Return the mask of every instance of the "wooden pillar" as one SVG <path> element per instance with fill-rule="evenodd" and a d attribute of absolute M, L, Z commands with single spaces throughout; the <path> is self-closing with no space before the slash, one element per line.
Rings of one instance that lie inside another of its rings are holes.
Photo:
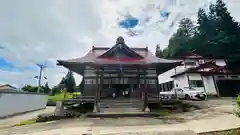
<path fill-rule="evenodd" d="M 93 112 L 98 113 L 96 112 L 100 112 L 99 109 L 98 101 L 99 91 L 98 93 L 99 89 L 99 69 L 97 69 L 96 74 L 96 88 L 95 97 L 94 104 L 94 108 Z"/>
<path fill-rule="evenodd" d="M 141 83 L 140 85 L 140 79 L 139 68 L 137 68 L 137 88 L 140 88 Z"/>
<path fill-rule="evenodd" d="M 101 72 L 100 75 L 100 87 L 98 91 L 98 102 L 100 102 L 101 95 L 101 91 L 103 88 L 103 80 L 104 82 L 103 78 L 104 80 L 103 76 L 104 70 L 103 67 L 100 72 Z"/>
<path fill-rule="evenodd" d="M 156 86 L 157 92 L 159 95 L 160 92 L 159 85 L 158 76 L 156 72 Z"/>
<path fill-rule="evenodd" d="M 147 112 L 150 111 L 148 107 L 148 95 L 147 82 L 147 76 L 146 78 L 147 72 L 145 68 L 144 71 L 144 87 L 145 85 L 144 92 L 144 110 L 142 110 Z"/>

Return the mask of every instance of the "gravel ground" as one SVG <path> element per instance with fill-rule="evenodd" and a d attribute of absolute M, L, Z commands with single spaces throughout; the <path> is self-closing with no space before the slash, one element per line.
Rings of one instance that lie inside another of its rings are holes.
<path fill-rule="evenodd" d="M 188 122 L 201 120 L 204 119 L 216 119 L 216 118 L 221 116 L 230 115 L 233 111 L 234 107 L 234 103 L 233 99 L 210 99 L 206 101 L 196 101 L 192 102 L 190 101 L 186 101 L 203 107 L 205 109 L 196 110 L 191 112 L 181 113 L 173 115 L 169 115 L 167 119 L 159 118 L 130 118 L 108 119 L 87 119 L 83 118 L 67 120 L 63 120 L 50 122 L 46 123 L 42 123 L 26 126 L 16 127 L 12 128 L 0 129 L 0 134 L 3 135 L 13 135 L 18 133 L 23 134 L 28 134 L 52 130 L 56 130 L 56 133 L 58 130 L 65 129 L 76 128 L 80 130 L 81 127 L 83 131 L 96 127 L 113 127 L 130 126 L 130 127 L 147 125 L 152 126 L 162 125 L 177 124 L 181 123 L 183 124 Z"/>

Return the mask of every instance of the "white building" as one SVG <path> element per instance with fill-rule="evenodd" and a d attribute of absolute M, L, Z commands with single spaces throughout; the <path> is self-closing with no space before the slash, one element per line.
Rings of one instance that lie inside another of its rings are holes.
<path fill-rule="evenodd" d="M 192 87 L 196 89 L 204 91 L 209 95 L 213 95 L 231 97 L 236 96 L 240 91 L 240 78 L 239 74 L 231 72 L 226 68 L 226 64 L 225 60 L 221 59 L 207 59 L 202 57 L 202 56 L 192 53 L 187 53 L 185 56 L 181 57 L 182 63 L 182 65 L 174 68 L 162 74 L 158 77 L 159 81 L 159 89 L 162 91 L 166 91 L 170 90 L 175 87 L 183 88 L 184 87 Z"/>

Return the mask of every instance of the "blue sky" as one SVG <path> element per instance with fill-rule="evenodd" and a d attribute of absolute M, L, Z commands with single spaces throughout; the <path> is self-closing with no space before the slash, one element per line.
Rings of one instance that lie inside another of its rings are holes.
<path fill-rule="evenodd" d="M 16 67 L 13 63 L 7 61 L 2 57 L 0 57 L 0 70 L 3 70 L 11 72 L 24 72 L 26 70 L 36 71 L 38 70 L 38 66 L 37 68 L 36 64 L 31 65 L 33 66 L 20 67 Z M 52 68 L 55 66 L 50 63 L 45 61 L 44 64 L 43 62 L 39 62 L 39 64 L 42 64 L 46 65 L 47 68 Z"/>
<path fill-rule="evenodd" d="M 25 70 L 29 70 L 36 71 L 37 69 L 37 67 L 35 66 L 22 67 L 18 67 L 14 66 L 14 64 L 7 61 L 2 57 L 0 57 L 0 70 L 2 70 L 10 72 L 24 72 Z"/>
<path fill-rule="evenodd" d="M 15 68 L 17 67 L 13 66 L 13 64 L 9 63 L 6 61 L 5 60 L 3 57 L 0 57 L 0 69 L 9 71 L 13 71 L 17 69 Z"/>

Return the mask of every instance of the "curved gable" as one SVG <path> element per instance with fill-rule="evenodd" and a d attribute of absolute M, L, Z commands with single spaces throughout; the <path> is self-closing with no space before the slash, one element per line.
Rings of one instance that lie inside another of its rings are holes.
<path fill-rule="evenodd" d="M 123 38 L 121 37 L 119 37 L 116 42 L 116 45 L 115 45 L 104 53 L 101 55 L 97 57 L 99 58 L 126 58 L 143 59 L 144 57 L 139 54 L 126 45 Z"/>

